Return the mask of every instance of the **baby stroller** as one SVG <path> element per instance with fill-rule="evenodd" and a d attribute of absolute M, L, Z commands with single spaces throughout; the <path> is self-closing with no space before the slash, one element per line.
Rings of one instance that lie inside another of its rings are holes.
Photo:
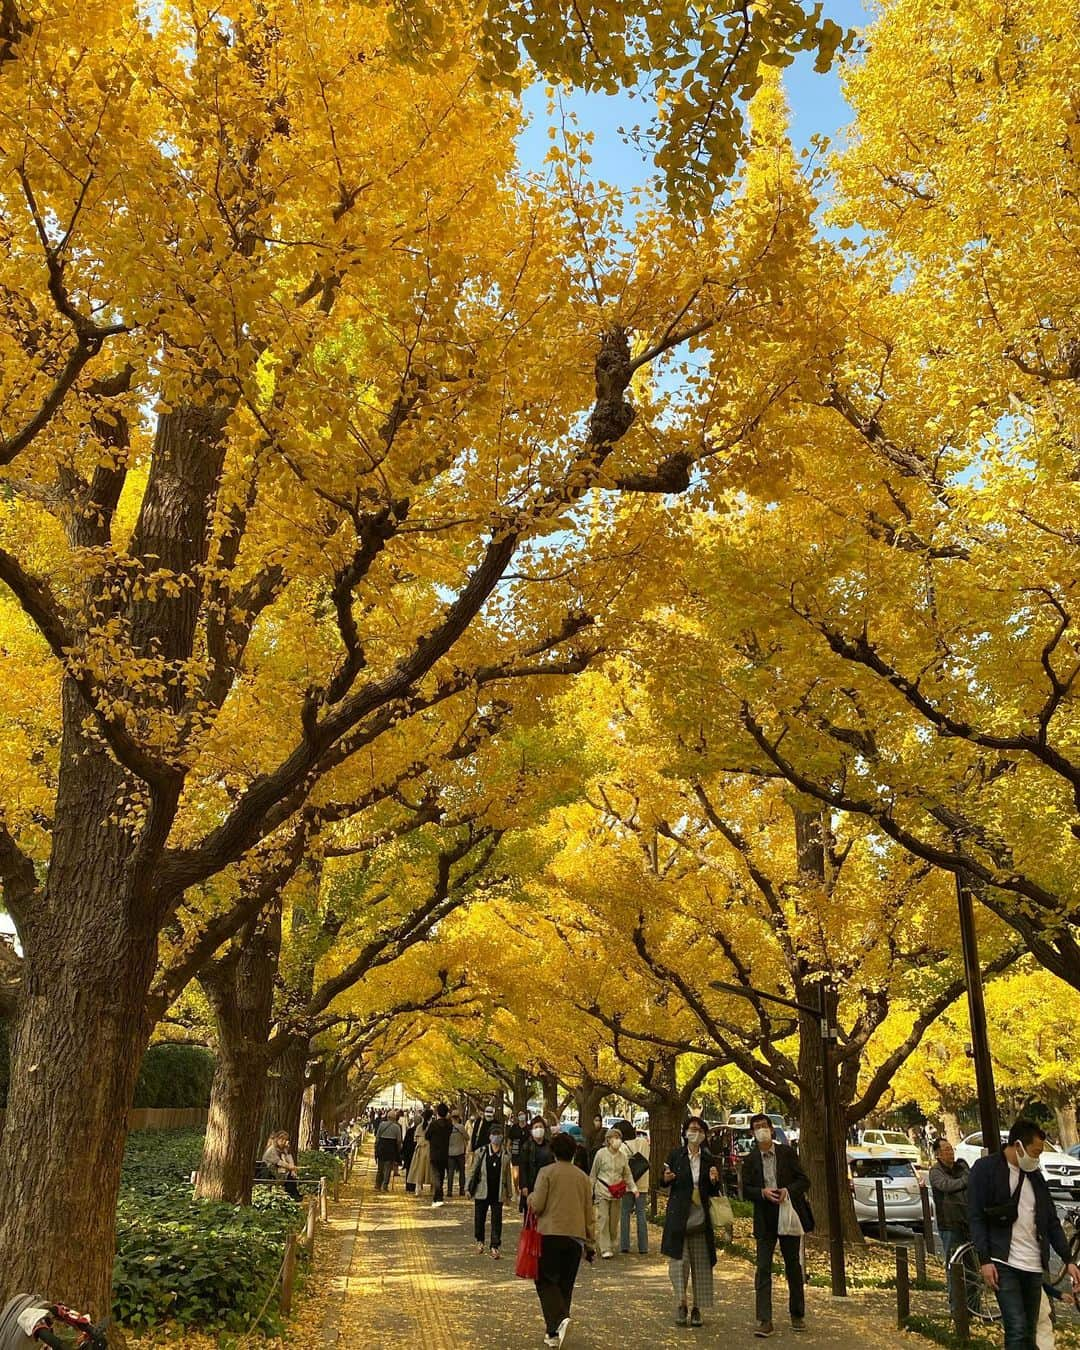
<path fill-rule="evenodd" d="M 46 1345 L 55 1350 L 108 1350 L 106 1335 L 107 1321 L 94 1325 L 88 1317 L 59 1304 L 53 1304 L 38 1295 L 19 1295 L 9 1301 L 0 1314 L 0 1350 L 34 1350 L 35 1345 Z M 70 1328 L 77 1334 L 73 1337 L 63 1337 L 56 1332 L 58 1327 Z"/>

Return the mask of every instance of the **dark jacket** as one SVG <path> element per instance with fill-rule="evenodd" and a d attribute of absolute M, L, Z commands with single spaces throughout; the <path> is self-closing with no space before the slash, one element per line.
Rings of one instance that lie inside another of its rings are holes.
<path fill-rule="evenodd" d="M 995 1219 L 986 1209 L 995 1206 L 1010 1206 L 1012 1201 L 1010 1169 L 1003 1151 L 979 1159 L 971 1169 L 968 1192 L 970 1234 L 982 1265 L 993 1259 L 1007 1263 L 1016 1211 L 1009 1217 Z M 1044 1267 L 1048 1267 L 1050 1246 L 1067 1263 L 1070 1259 L 1068 1244 L 1042 1170 L 1029 1173 L 1021 1173 L 1021 1184 L 1033 1186 L 1035 1199 L 1035 1224 Z"/>
<path fill-rule="evenodd" d="M 474 1120 L 470 1140 L 470 1152 L 474 1154 L 487 1147 L 488 1138 L 492 1129 L 496 1122 L 494 1119 L 488 1120 L 482 1116 Z"/>
<path fill-rule="evenodd" d="M 670 1259 L 678 1260 L 682 1258 L 692 1202 L 693 1180 L 688 1147 L 684 1146 L 671 1150 L 665 1166 L 675 1174 L 673 1182 L 665 1182 L 661 1173 L 660 1185 L 670 1187 L 660 1251 Z M 714 1166 L 722 1179 L 721 1160 L 702 1147 L 699 1177 L 699 1192 L 705 1219 L 704 1230 L 711 1264 L 716 1265 L 716 1247 L 709 1207 L 709 1198 L 722 1192 L 722 1182 L 714 1183 L 708 1174 Z"/>
<path fill-rule="evenodd" d="M 446 1164 L 449 1157 L 449 1149 L 452 1130 L 452 1123 L 449 1117 L 436 1117 L 428 1127 L 426 1137 L 429 1145 L 431 1161 L 435 1163 Z"/>
<path fill-rule="evenodd" d="M 522 1126 L 515 1121 L 507 1127 L 506 1138 L 512 1160 L 516 1164 L 519 1158 L 521 1148 L 524 1142 L 529 1136 L 529 1129 L 527 1124 Z"/>
<path fill-rule="evenodd" d="M 939 1231 L 952 1231 L 966 1234 L 968 1230 L 968 1202 L 969 1166 L 963 1159 L 956 1159 L 949 1168 L 937 1160 L 929 1171 L 929 1182 L 932 1192 L 937 1223 Z"/>
<path fill-rule="evenodd" d="M 402 1139 L 400 1125 L 396 1122 L 385 1119 L 380 1124 L 376 1133 L 375 1144 L 375 1156 L 378 1161 L 396 1163 L 400 1162 L 401 1155 Z"/>
<path fill-rule="evenodd" d="M 530 1135 L 522 1145 L 519 1157 L 518 1189 L 531 1193 L 535 1188 L 537 1176 L 542 1168 L 553 1163 L 555 1159 L 550 1147 L 550 1137 L 546 1136 L 544 1141 L 538 1144 Z"/>
<path fill-rule="evenodd" d="M 774 1236 L 777 1232 L 780 1206 L 763 1197 L 764 1182 L 763 1159 L 759 1148 L 756 1143 L 744 1160 L 742 1172 L 744 1198 L 754 1203 L 754 1237 Z M 797 1154 L 791 1146 L 773 1142 L 777 1166 L 777 1188 L 788 1190 L 794 1208 L 806 1233 L 814 1230 L 814 1217 L 808 1201 L 810 1182 L 802 1168 Z"/>

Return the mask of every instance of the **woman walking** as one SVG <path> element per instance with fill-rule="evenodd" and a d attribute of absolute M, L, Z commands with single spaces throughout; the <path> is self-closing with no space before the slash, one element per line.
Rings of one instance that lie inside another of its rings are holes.
<path fill-rule="evenodd" d="M 452 1198 L 455 1175 L 458 1180 L 458 1193 L 464 1196 L 466 1188 L 465 1172 L 466 1168 L 466 1155 L 468 1139 L 460 1110 L 456 1109 L 451 1113 L 451 1126 L 446 1193 L 446 1199 Z"/>
<path fill-rule="evenodd" d="M 595 1233 L 590 1181 L 586 1175 L 572 1164 L 574 1145 L 572 1137 L 559 1132 L 550 1143 L 555 1162 L 541 1168 L 527 1204 L 537 1217 L 537 1226 L 542 1236 L 539 1275 L 535 1283 L 545 1322 L 545 1346 L 560 1347 L 565 1338 L 569 1324 L 573 1292 L 583 1250 L 587 1261 L 592 1262 L 595 1252 Z"/>
<path fill-rule="evenodd" d="M 636 1216 L 637 1242 L 637 1251 L 643 1255 L 648 1253 L 648 1226 L 646 1210 L 646 1193 L 648 1189 L 649 1161 L 649 1139 L 635 1131 L 633 1139 L 626 1139 L 626 1132 L 622 1130 L 625 1146 L 630 1156 L 629 1163 L 638 1189 L 636 1195 L 629 1193 L 623 1196 L 620 1226 L 620 1251 L 628 1254 L 631 1249 L 631 1219 Z"/>
<path fill-rule="evenodd" d="M 430 1160 L 430 1148 L 426 1136 L 427 1127 L 422 1120 L 417 1126 L 414 1136 L 415 1147 L 412 1160 L 407 1173 L 407 1182 L 418 1195 L 425 1186 L 432 1186 L 433 1176 Z"/>
<path fill-rule="evenodd" d="M 542 1116 L 537 1116 L 532 1119 L 528 1138 L 522 1146 L 519 1158 L 519 1168 L 518 1185 L 520 1197 L 520 1209 L 524 1213 L 528 1197 L 534 1189 L 539 1172 L 555 1160 L 551 1149 L 552 1139 L 547 1123 Z"/>
<path fill-rule="evenodd" d="M 408 1174 L 416 1148 L 416 1133 L 420 1123 L 420 1113 L 414 1110 L 409 1113 L 409 1125 L 405 1131 L 402 1149 L 402 1162 L 405 1170 L 406 1178 L 405 1191 L 409 1193 L 415 1193 L 415 1185 L 407 1181 Z"/>
<path fill-rule="evenodd" d="M 630 1167 L 630 1156 L 618 1129 L 612 1128 L 607 1133 L 604 1145 L 596 1153 L 590 1171 L 590 1179 L 596 1211 L 596 1229 L 601 1258 L 611 1259 L 618 1244 L 623 1197 L 628 1194 L 636 1198 L 638 1188 Z"/>
<path fill-rule="evenodd" d="M 490 1256 L 498 1260 L 501 1254 L 503 1206 L 515 1196 L 510 1151 L 505 1148 L 501 1125 L 496 1125 L 489 1134 L 487 1145 L 478 1152 L 473 1163 L 468 1190 L 474 1201 L 474 1233 L 478 1254 L 484 1254 L 486 1222 L 489 1210 L 491 1217 L 491 1239 Z"/>
<path fill-rule="evenodd" d="M 707 1131 L 704 1119 L 692 1115 L 685 1126 L 685 1145 L 672 1150 L 663 1169 L 662 1184 L 670 1190 L 660 1251 L 669 1258 L 669 1273 L 676 1300 L 676 1325 L 699 1327 L 703 1325 L 701 1310 L 713 1307 L 713 1268 L 716 1262 L 716 1247 L 709 1209 L 709 1198 L 721 1192 L 719 1161 L 704 1146 Z M 688 1283 L 693 1287 L 693 1301 L 688 1311 L 687 1300 Z"/>

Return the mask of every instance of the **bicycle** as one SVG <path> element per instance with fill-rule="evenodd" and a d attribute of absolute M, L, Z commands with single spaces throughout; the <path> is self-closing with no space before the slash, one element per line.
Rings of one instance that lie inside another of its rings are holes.
<path fill-rule="evenodd" d="M 960 1245 L 953 1251 L 947 1266 L 948 1285 L 951 1300 L 953 1270 L 958 1267 L 962 1272 L 964 1295 L 970 1318 L 990 1324 L 1001 1321 L 1001 1312 L 994 1294 L 983 1277 L 978 1254 L 973 1244 L 969 1241 Z"/>
<path fill-rule="evenodd" d="M 79 1350 L 108 1350 L 107 1333 L 108 1319 L 94 1325 L 89 1317 L 61 1304 L 51 1303 L 39 1295 L 19 1295 L 9 1301 L 0 1314 L 0 1350 L 26 1350 L 35 1344 L 48 1346 L 52 1350 L 72 1350 L 72 1343 Z M 77 1333 L 74 1342 L 57 1334 L 56 1326 L 69 1328 Z"/>

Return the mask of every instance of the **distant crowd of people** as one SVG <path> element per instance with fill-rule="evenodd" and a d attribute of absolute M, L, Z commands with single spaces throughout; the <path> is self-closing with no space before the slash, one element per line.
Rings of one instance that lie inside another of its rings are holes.
<path fill-rule="evenodd" d="M 430 1189 L 432 1209 L 442 1208 L 452 1196 L 455 1177 L 459 1193 L 472 1199 L 474 1250 L 501 1259 L 504 1209 L 515 1202 L 522 1215 L 533 1215 L 541 1237 L 540 1267 L 535 1284 L 545 1326 L 544 1345 L 560 1347 L 567 1333 L 579 1264 L 650 1249 L 646 1205 L 650 1174 L 649 1139 L 626 1120 L 607 1125 L 598 1114 L 587 1135 L 578 1126 L 520 1112 L 508 1122 L 492 1104 L 467 1121 L 460 1110 L 441 1103 L 434 1107 L 373 1113 L 377 1191 L 386 1192 L 402 1174 L 406 1192 L 423 1197 Z M 723 1160 L 709 1151 L 707 1123 L 693 1115 L 684 1123 L 681 1143 L 670 1151 L 655 1181 L 669 1193 L 660 1251 L 667 1260 L 677 1326 L 700 1327 L 714 1303 L 713 1270 L 717 1259 L 718 1229 L 730 1223 L 730 1204 L 724 1199 Z M 744 1195 L 754 1204 L 756 1336 L 774 1335 L 772 1304 L 773 1256 L 779 1243 L 788 1285 L 790 1318 L 796 1332 L 806 1327 L 801 1235 L 813 1229 L 808 1179 L 793 1148 L 777 1142 L 768 1116 L 758 1115 L 751 1120 L 755 1142 L 744 1169 Z"/>

